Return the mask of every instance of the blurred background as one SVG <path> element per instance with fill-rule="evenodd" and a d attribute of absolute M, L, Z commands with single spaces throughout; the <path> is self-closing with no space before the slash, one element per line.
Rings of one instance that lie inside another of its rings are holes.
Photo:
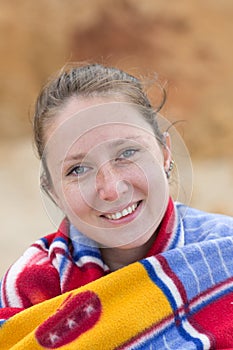
<path fill-rule="evenodd" d="M 42 84 L 68 61 L 95 61 L 116 66 L 134 74 L 153 77 L 156 72 L 160 81 L 167 86 L 168 100 L 161 113 L 171 121 L 183 121 L 176 125 L 189 151 L 193 168 L 193 190 L 190 204 L 204 210 L 233 215 L 233 115 L 233 66 L 233 47 L 232 43 L 233 27 L 233 0 L 199 0 L 193 1 L 179 0 L 175 1 L 153 0 L 64 0 L 0 0 L 0 199 L 0 277 L 6 268 L 37 238 L 56 229 L 43 208 L 39 188 L 39 163 L 32 145 L 31 126 L 30 120 L 34 102 Z M 151 88 L 150 95 L 158 100 L 158 90 Z"/>

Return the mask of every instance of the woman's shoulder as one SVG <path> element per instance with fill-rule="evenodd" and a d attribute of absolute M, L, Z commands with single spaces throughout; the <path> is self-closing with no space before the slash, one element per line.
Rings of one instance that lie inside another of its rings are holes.
<path fill-rule="evenodd" d="M 208 239 L 213 239 L 230 236 L 233 236 L 233 217 L 227 215 L 215 213 L 206 212 L 202 210 L 196 209 L 181 203 L 176 202 L 175 204 L 178 216 L 179 219 L 185 232 L 185 236 L 189 243 L 193 241 L 200 241 Z"/>

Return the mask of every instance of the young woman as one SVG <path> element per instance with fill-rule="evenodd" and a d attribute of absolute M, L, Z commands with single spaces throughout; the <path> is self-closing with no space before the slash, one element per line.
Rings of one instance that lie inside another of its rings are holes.
<path fill-rule="evenodd" d="M 5 327 L 20 315 L 24 315 L 25 309 L 35 310 L 34 305 L 43 305 L 46 300 L 59 300 L 55 297 L 71 291 L 83 291 L 82 286 L 92 289 L 92 285 L 100 285 L 101 291 L 108 289 L 111 293 L 101 298 L 99 291 L 94 297 L 101 306 L 95 325 L 104 323 L 104 303 L 111 303 L 117 308 L 122 296 L 123 309 L 128 310 L 123 318 L 116 312 L 116 322 L 122 324 L 115 330 L 108 324 L 105 336 L 100 332 L 92 338 L 88 332 L 90 319 L 86 328 L 79 324 L 85 319 L 82 313 L 73 313 L 71 318 L 64 314 L 69 321 L 69 336 L 57 326 L 60 322 L 55 322 L 51 331 L 51 320 L 41 325 L 37 319 L 35 335 L 29 341 L 36 341 L 41 347 L 54 348 L 68 345 L 67 349 L 77 348 L 104 349 L 124 348 L 135 349 L 209 349 L 233 346 L 233 337 L 228 334 L 233 325 L 231 321 L 224 322 L 225 332 L 217 327 L 213 309 L 220 318 L 220 308 L 226 307 L 221 298 L 230 305 L 233 275 L 233 269 L 230 257 L 233 252 L 233 219 L 227 216 L 205 213 L 173 201 L 169 193 L 169 179 L 173 166 L 170 137 L 166 132 L 162 133 L 158 127 L 157 114 L 164 102 L 165 97 L 157 111 L 153 108 L 139 79 L 115 68 L 95 64 L 82 66 L 72 66 L 61 72 L 43 88 L 37 100 L 34 118 L 34 135 L 37 148 L 42 164 L 41 184 L 43 189 L 63 212 L 65 217 L 57 232 L 42 238 L 33 244 L 18 261 L 12 265 L 2 280 L 0 317 Z M 146 270 L 146 283 L 137 270 L 139 265 Z M 12 345 L 20 341 L 25 345 L 20 337 L 8 342 Z M 139 320 L 132 312 L 138 304 Z M 156 286 L 156 291 L 150 292 L 152 281 Z M 85 342 L 86 331 L 88 335 L 88 348 Z M 91 303 L 90 314 L 96 308 Z M 145 316 L 146 322 L 139 321 Z M 78 307 L 78 301 L 72 308 Z M 70 331 L 76 329 L 75 335 Z"/>

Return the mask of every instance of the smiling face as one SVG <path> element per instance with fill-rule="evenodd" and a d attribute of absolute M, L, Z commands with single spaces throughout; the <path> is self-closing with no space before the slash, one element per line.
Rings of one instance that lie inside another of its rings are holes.
<path fill-rule="evenodd" d="M 169 161 L 169 152 L 161 147 L 157 142 L 151 126 L 145 121 L 139 111 L 132 104 L 117 102 L 111 102 L 105 99 L 79 99 L 71 98 L 54 120 L 53 124 L 47 131 L 46 137 L 47 141 L 45 152 L 47 165 L 53 183 L 51 191 L 54 199 L 73 225 L 86 236 L 98 242 L 101 246 L 131 248 L 140 246 L 147 242 L 156 230 L 162 219 L 168 204 L 169 190 L 164 168 Z"/>

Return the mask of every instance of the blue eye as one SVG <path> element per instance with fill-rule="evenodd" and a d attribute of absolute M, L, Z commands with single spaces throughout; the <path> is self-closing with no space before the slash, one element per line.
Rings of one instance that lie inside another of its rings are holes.
<path fill-rule="evenodd" d="M 133 156 L 137 151 L 138 150 L 132 149 L 128 149 L 123 152 L 122 153 L 119 158 L 120 159 L 129 158 Z"/>
<path fill-rule="evenodd" d="M 72 169 L 67 175 L 72 175 L 79 176 L 85 174 L 90 168 L 86 166 L 79 165 L 73 168 Z"/>

